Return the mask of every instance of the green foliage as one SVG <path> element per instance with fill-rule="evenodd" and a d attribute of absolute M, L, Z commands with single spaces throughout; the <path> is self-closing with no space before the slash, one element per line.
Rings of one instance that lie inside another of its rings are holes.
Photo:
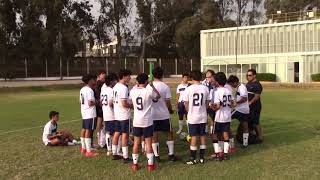
<path fill-rule="evenodd" d="M 317 4 L 319 4 L 319 2 L 316 3 L 315 0 L 280 0 L 282 1 L 276 0 L 267 0 L 265 1 L 265 5 L 267 12 L 267 14 L 275 14 L 280 10 L 283 12 L 287 13 L 290 12 L 297 12 L 301 10 L 303 10 L 308 6 L 310 5 L 312 7 Z"/>
<path fill-rule="evenodd" d="M 257 80 L 262 81 L 267 81 L 276 82 L 276 75 L 271 73 L 257 73 Z"/>
<path fill-rule="evenodd" d="M 318 74 L 313 74 L 311 75 L 312 81 L 320 82 L 320 73 Z"/>

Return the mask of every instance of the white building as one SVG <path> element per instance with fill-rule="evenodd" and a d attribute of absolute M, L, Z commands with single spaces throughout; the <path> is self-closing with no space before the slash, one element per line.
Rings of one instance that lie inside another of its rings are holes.
<path fill-rule="evenodd" d="M 238 75 L 245 82 L 245 73 L 250 68 L 256 69 L 258 73 L 272 73 L 277 75 L 277 81 L 282 82 L 311 82 L 311 74 L 319 73 L 320 69 L 320 20 L 310 20 L 308 21 L 302 21 L 283 23 L 258 25 L 252 26 L 227 28 L 221 29 L 201 30 L 201 67 L 204 72 L 207 69 L 212 69 L 216 71 L 223 71 L 228 75 L 233 74 Z"/>

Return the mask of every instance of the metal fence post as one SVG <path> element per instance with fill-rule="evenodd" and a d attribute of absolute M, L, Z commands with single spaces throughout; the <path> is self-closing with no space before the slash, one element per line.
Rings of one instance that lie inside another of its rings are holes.
<path fill-rule="evenodd" d="M 125 69 L 127 69 L 127 59 L 126 58 L 124 59 L 125 63 Z"/>
<path fill-rule="evenodd" d="M 193 61 L 194 60 L 190 59 L 190 66 L 191 72 L 193 69 Z"/>
<path fill-rule="evenodd" d="M 45 66 L 46 70 L 45 68 L 46 76 L 47 78 L 48 76 L 48 62 L 46 57 L 45 62 Z"/>
<path fill-rule="evenodd" d="M 87 64 L 87 74 L 91 73 L 90 72 L 89 65 L 89 58 L 86 58 Z"/>
<path fill-rule="evenodd" d="M 108 69 L 109 71 L 108 64 L 108 59 L 106 58 L 105 62 L 106 60 L 106 73 L 109 74 Z"/>
<path fill-rule="evenodd" d="M 28 75 L 28 69 L 27 64 L 27 60 L 26 57 L 24 62 L 25 66 L 25 76 L 27 79 Z"/>
<path fill-rule="evenodd" d="M 67 59 L 67 77 L 69 77 L 69 59 Z"/>
<path fill-rule="evenodd" d="M 159 58 L 159 67 L 163 66 L 162 65 L 162 60 L 163 59 Z"/>
<path fill-rule="evenodd" d="M 178 69 L 177 65 L 178 61 L 177 63 L 177 58 L 175 58 L 175 75 L 179 74 L 178 73 Z"/>

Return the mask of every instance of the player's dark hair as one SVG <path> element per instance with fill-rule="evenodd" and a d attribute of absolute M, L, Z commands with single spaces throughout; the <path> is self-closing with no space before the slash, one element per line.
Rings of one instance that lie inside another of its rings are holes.
<path fill-rule="evenodd" d="M 147 74 L 145 73 L 141 73 L 139 74 L 138 74 L 137 78 L 136 78 L 138 82 L 138 84 L 146 84 L 144 83 L 148 82 L 148 78 L 149 78 Z"/>
<path fill-rule="evenodd" d="M 197 70 L 193 70 L 192 72 L 191 70 L 190 77 L 191 79 L 197 81 L 201 81 L 202 77 L 202 75 L 201 71 Z"/>
<path fill-rule="evenodd" d="M 114 81 L 118 81 L 118 78 L 116 74 L 114 73 L 110 73 L 106 76 L 105 83 L 107 86 L 110 86 L 111 82 Z"/>
<path fill-rule="evenodd" d="M 106 71 L 104 69 L 100 69 L 98 72 L 98 75 L 105 74 L 106 74 Z"/>
<path fill-rule="evenodd" d="M 217 72 L 219 73 L 216 73 L 214 77 L 216 82 L 220 85 L 224 86 L 226 84 L 227 80 L 225 73 L 221 72 Z"/>
<path fill-rule="evenodd" d="M 129 76 L 133 73 L 129 70 L 127 69 L 120 69 L 118 76 L 120 80 L 121 79 L 122 79 L 127 76 Z"/>
<path fill-rule="evenodd" d="M 189 77 L 189 73 L 186 72 L 182 74 L 182 78 L 186 76 Z"/>
<path fill-rule="evenodd" d="M 256 75 L 256 70 L 254 69 L 250 69 L 246 72 L 250 72 L 254 75 Z"/>
<path fill-rule="evenodd" d="M 82 80 L 85 84 L 89 84 L 87 83 L 91 80 L 96 80 L 97 78 L 97 76 L 89 74 L 86 74 L 88 75 L 84 75 L 82 78 Z"/>
<path fill-rule="evenodd" d="M 238 77 L 234 75 L 230 75 L 227 81 L 228 84 L 237 83 L 239 83 L 239 78 Z"/>
<path fill-rule="evenodd" d="M 209 69 L 204 73 L 206 73 L 210 72 L 212 75 L 213 77 L 215 74 L 215 72 L 213 70 Z"/>
<path fill-rule="evenodd" d="M 153 76 L 158 79 L 159 79 L 163 78 L 164 72 L 164 71 L 161 67 L 157 67 L 153 69 L 152 72 Z"/>
<path fill-rule="evenodd" d="M 55 111 L 50 111 L 49 113 L 49 117 L 51 120 L 54 116 L 59 115 L 59 112 Z"/>

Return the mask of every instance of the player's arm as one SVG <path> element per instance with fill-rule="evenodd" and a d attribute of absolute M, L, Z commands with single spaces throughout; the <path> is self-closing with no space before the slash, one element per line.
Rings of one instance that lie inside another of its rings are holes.
<path fill-rule="evenodd" d="M 96 103 L 93 90 L 91 90 L 91 92 L 90 90 L 88 94 L 87 92 L 88 96 L 88 103 L 89 107 L 95 106 L 96 104 Z"/>
<path fill-rule="evenodd" d="M 161 98 L 161 96 L 159 92 L 154 86 L 151 80 L 149 84 L 152 89 L 156 94 L 155 100 L 156 99 L 157 100 Z"/>
<path fill-rule="evenodd" d="M 240 104 L 245 103 L 248 99 L 249 98 L 245 97 L 242 96 L 240 100 L 236 102 L 236 104 Z"/>
<path fill-rule="evenodd" d="M 255 94 L 253 99 L 250 101 L 249 100 L 249 105 L 253 104 L 259 100 L 260 99 L 260 95 L 262 94 Z"/>
<path fill-rule="evenodd" d="M 170 99 L 166 99 L 166 101 L 165 99 L 166 105 L 170 114 L 173 114 L 174 112 L 172 108 L 172 105 Z"/>
<path fill-rule="evenodd" d="M 213 103 L 212 108 L 214 111 L 218 111 L 221 107 L 221 103 L 223 102 L 219 99 L 219 95 L 216 91 L 214 94 L 214 99 Z"/>
<path fill-rule="evenodd" d="M 128 103 L 127 99 L 121 99 L 122 106 L 126 108 L 133 108 L 133 104 Z"/>

